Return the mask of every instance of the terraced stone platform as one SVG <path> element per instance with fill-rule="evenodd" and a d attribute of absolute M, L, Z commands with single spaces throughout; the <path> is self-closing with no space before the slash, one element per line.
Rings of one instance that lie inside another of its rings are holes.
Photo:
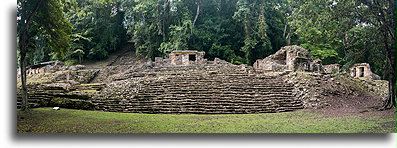
<path fill-rule="evenodd" d="M 92 101 L 95 105 L 97 110 L 120 112 L 147 113 L 190 113 L 194 114 L 237 113 L 264 113 L 290 111 L 303 108 L 302 103 L 294 97 L 292 90 L 294 85 L 285 83 L 280 77 L 274 76 L 267 76 L 259 74 L 250 74 L 246 71 L 239 69 L 237 65 L 233 67 L 218 66 L 210 67 L 192 67 L 166 68 L 151 69 L 148 71 L 129 73 L 132 75 L 140 75 L 138 77 L 127 79 L 121 84 L 129 84 L 122 87 L 107 87 L 102 94 Z M 128 89 L 132 91 L 124 91 Z"/>

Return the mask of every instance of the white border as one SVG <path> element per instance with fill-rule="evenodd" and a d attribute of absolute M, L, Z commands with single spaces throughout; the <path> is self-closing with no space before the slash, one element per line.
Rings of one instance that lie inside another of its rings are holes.
<path fill-rule="evenodd" d="M 1 52 L 0 62 L 2 66 L 0 74 L 1 89 L 0 106 L 0 148 L 7 148 L 27 147 L 32 148 L 59 148 L 82 147 L 108 148 L 111 147 L 140 147 L 144 146 L 155 147 L 170 147 L 174 148 L 181 147 L 185 148 L 190 147 L 262 147 L 264 146 L 282 148 L 317 148 L 319 147 L 326 148 L 389 148 L 396 147 L 396 134 L 367 135 L 347 134 L 333 134 L 329 135 L 319 134 L 244 134 L 237 135 L 219 134 L 177 135 L 172 134 L 150 135 L 145 134 L 143 135 L 136 134 L 132 135 L 116 135 L 112 134 L 98 135 L 79 135 L 67 134 L 45 135 L 39 135 L 29 134 L 16 136 L 15 122 L 16 122 L 13 102 L 12 99 L 15 95 L 15 51 L 15 40 L 16 26 L 15 28 L 16 1 L 6 0 L 2 0 L 0 5 L 1 9 L 1 25 L 0 30 L 1 36 L 0 40 Z"/>

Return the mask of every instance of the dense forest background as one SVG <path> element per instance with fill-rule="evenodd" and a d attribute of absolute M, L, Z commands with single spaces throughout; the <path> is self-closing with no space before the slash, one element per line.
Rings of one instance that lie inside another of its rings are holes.
<path fill-rule="evenodd" d="M 391 6 L 388 1 L 370 0 L 267 0 L 261 1 L 257 0 L 55 0 L 50 2 L 47 9 L 52 12 L 46 15 L 38 13 L 36 17 L 43 15 L 44 21 L 58 20 L 51 26 L 39 26 L 44 22 L 34 22 L 28 27 L 29 43 L 27 47 L 27 66 L 50 60 L 62 60 L 69 64 L 76 64 L 83 61 L 92 61 L 105 59 L 112 53 L 120 49 L 127 44 L 133 47 L 138 55 L 151 59 L 158 56 L 166 57 L 172 50 L 197 50 L 206 52 L 206 58 L 211 60 L 217 57 L 236 64 L 252 64 L 257 59 L 263 58 L 274 53 L 283 46 L 290 45 L 298 45 L 308 49 L 314 58 L 319 58 L 326 64 L 338 63 L 347 67 L 354 63 L 363 62 L 369 63 L 373 71 L 384 79 L 388 78 L 388 67 L 385 48 L 395 47 L 394 32 L 385 29 L 392 18 L 390 12 Z M 24 4 L 35 1 L 18 0 L 17 23 L 20 19 L 19 13 Z M 53 42 L 55 36 L 59 42 Z"/>

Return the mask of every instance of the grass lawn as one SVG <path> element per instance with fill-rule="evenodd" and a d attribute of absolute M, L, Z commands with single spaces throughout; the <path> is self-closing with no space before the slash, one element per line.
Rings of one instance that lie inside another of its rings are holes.
<path fill-rule="evenodd" d="M 27 112 L 18 111 L 17 130 L 18 133 L 32 132 L 35 133 L 392 133 L 396 132 L 395 126 L 391 127 L 384 127 L 384 123 L 395 123 L 395 119 L 391 117 L 371 116 L 351 116 L 327 117 L 320 113 L 313 113 L 306 110 L 301 110 L 293 112 L 258 114 L 230 114 L 206 115 L 184 114 L 180 115 L 160 114 L 117 113 L 112 112 L 90 111 L 66 109 L 55 111 L 50 108 L 37 108 Z"/>

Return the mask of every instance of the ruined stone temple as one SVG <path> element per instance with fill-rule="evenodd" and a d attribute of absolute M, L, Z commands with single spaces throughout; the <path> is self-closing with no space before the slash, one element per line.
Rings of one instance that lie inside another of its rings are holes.
<path fill-rule="evenodd" d="M 345 73 L 349 75 L 350 77 L 355 78 L 363 78 L 375 80 L 380 80 L 380 76 L 379 76 L 372 72 L 369 64 L 367 63 L 357 63 L 353 65 L 347 70 L 341 71 L 340 66 L 339 64 L 323 65 L 325 66 L 323 66 L 326 73 Z"/>
<path fill-rule="evenodd" d="M 164 59 L 160 57 L 156 57 L 154 62 L 154 66 L 157 67 L 163 67 L 182 66 L 201 65 L 203 65 L 207 63 L 206 59 L 204 59 L 204 52 L 200 52 L 192 50 L 185 50 L 181 51 L 174 51 L 169 54 L 169 58 Z"/>
<path fill-rule="evenodd" d="M 307 88 L 302 88 L 302 82 L 298 83 L 299 79 L 294 79 L 293 73 L 286 76 L 282 73 L 286 71 L 299 72 L 318 72 L 324 70 L 320 60 L 313 60 L 306 49 L 298 46 L 286 46 L 276 53 L 264 59 L 257 60 L 253 67 L 245 65 L 235 65 L 217 58 L 213 61 L 207 61 L 204 57 L 205 53 L 191 50 L 179 51 L 172 51 L 167 58 L 156 57 L 154 61 L 146 61 L 137 57 L 125 54 L 106 66 L 98 68 L 79 65 L 74 66 L 54 65 L 48 65 L 45 70 L 28 76 L 29 101 L 31 107 L 55 107 L 107 111 L 133 113 L 190 113 L 194 114 L 237 113 L 268 113 L 290 111 L 306 107 L 319 106 L 319 102 L 305 95 L 310 93 Z M 369 67 L 357 65 L 355 76 L 368 76 Z M 313 79 L 319 86 L 323 76 L 315 74 Z M 17 102 L 20 107 L 20 88 L 17 91 Z M 334 84 L 329 81 L 324 84 Z M 319 89 L 311 91 L 317 93 Z M 16 85 L 20 87 L 20 82 Z M 336 83 L 334 88 L 338 88 Z"/>
<path fill-rule="evenodd" d="M 356 63 L 358 64 L 354 64 L 350 69 L 350 73 L 351 77 L 358 78 L 365 78 L 378 80 L 381 77 L 375 74 L 371 71 L 370 66 L 368 63 Z"/>
<path fill-rule="evenodd" d="M 278 51 L 274 54 L 269 56 L 264 59 L 259 59 L 253 64 L 253 68 L 256 70 L 261 70 L 271 72 L 293 71 L 298 72 L 320 72 L 324 70 L 322 66 L 321 61 L 322 60 L 318 59 L 313 60 L 310 55 L 308 50 L 298 46 L 287 46 L 283 47 Z"/>

